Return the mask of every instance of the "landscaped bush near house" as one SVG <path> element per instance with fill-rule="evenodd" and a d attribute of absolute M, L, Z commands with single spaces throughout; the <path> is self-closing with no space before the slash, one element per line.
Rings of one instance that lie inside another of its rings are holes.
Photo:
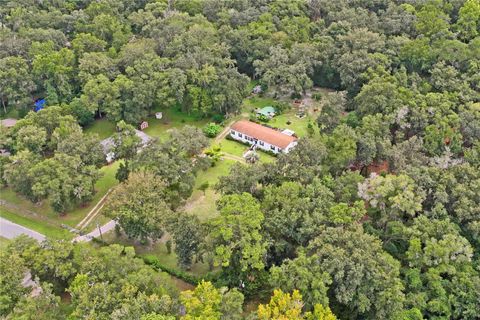
<path fill-rule="evenodd" d="M 262 114 L 259 114 L 257 117 L 258 120 L 263 122 L 267 122 L 271 119 L 267 116 Z"/>
<path fill-rule="evenodd" d="M 214 114 L 212 117 L 213 122 L 217 124 L 218 124 L 222 123 L 225 119 L 225 117 L 223 115 L 219 114 Z"/>
<path fill-rule="evenodd" d="M 203 129 L 204 134 L 208 137 L 212 138 L 218 135 L 218 134 L 221 130 L 221 126 L 217 124 L 213 123 L 208 123 Z"/>

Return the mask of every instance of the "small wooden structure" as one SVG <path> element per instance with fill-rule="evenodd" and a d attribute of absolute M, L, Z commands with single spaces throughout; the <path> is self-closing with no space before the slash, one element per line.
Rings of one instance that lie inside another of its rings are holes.
<path fill-rule="evenodd" d="M 142 121 L 140 125 L 140 130 L 142 130 L 142 131 L 147 128 L 148 128 L 149 125 L 147 121 Z"/>

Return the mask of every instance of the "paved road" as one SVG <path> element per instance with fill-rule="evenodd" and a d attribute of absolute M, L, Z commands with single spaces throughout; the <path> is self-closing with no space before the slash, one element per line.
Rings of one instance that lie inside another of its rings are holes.
<path fill-rule="evenodd" d="M 93 237 L 94 238 L 100 237 L 100 232 L 97 227 L 93 231 L 85 235 L 79 236 L 73 239 L 72 242 L 86 242 L 91 241 Z M 102 235 L 109 231 L 115 228 L 116 223 L 113 219 L 104 225 L 100 227 Z"/>
<path fill-rule="evenodd" d="M 22 234 L 27 235 L 39 241 L 43 241 L 46 237 L 42 234 L 35 231 L 14 223 L 10 221 L 0 217 L 0 236 L 8 239 L 12 239 Z M 92 238 L 100 237 L 100 232 L 97 227 L 95 230 L 85 235 L 78 236 L 71 241 L 73 242 L 88 242 L 92 240 Z M 112 220 L 100 227 L 102 234 L 106 233 L 111 230 L 115 228 L 116 222 Z"/>
<path fill-rule="evenodd" d="M 12 239 L 22 234 L 25 234 L 37 240 L 42 241 L 45 239 L 45 236 L 37 232 L 22 226 L 0 217 L 0 236 L 1 236 L 8 239 Z"/>

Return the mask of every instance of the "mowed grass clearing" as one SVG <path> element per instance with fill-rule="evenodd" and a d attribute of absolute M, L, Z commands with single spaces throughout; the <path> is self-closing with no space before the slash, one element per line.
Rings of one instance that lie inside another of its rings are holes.
<path fill-rule="evenodd" d="M 97 134 L 101 140 L 105 139 L 111 136 L 115 131 L 116 124 L 115 123 L 104 118 L 103 119 L 99 119 L 95 120 L 92 124 L 84 129 L 84 132 L 88 134 Z"/>
<path fill-rule="evenodd" d="M 200 128 L 212 121 L 208 118 L 203 118 L 198 115 L 194 113 L 190 114 L 184 113 L 178 108 L 174 107 L 176 108 L 160 109 L 155 110 L 158 112 L 162 112 L 162 119 L 157 119 L 153 116 L 146 119 L 149 123 L 149 127 L 144 130 L 145 133 L 151 136 L 159 138 L 161 140 L 165 140 L 168 136 L 168 130 L 175 128 L 179 129 L 187 125 L 198 127 Z"/>
<path fill-rule="evenodd" d="M 144 120 L 148 121 L 149 127 L 144 130 L 145 133 L 162 141 L 168 137 L 168 130 L 175 128 L 179 129 L 186 125 L 201 127 L 212 121 L 208 118 L 201 118 L 197 113 L 186 114 L 176 107 L 166 109 L 156 109 L 155 112 L 162 112 L 162 119 L 156 119 L 155 115 L 150 116 Z M 116 123 L 103 118 L 95 120 L 94 123 L 84 129 L 85 133 L 96 133 L 102 140 L 112 136 L 115 132 Z"/>
<path fill-rule="evenodd" d="M 204 171 L 200 171 L 197 175 L 193 192 L 189 199 L 188 198 L 184 208 L 185 212 L 193 214 L 199 217 L 200 220 L 204 221 L 214 217 L 218 214 L 216 208 L 216 202 L 220 196 L 214 189 L 215 184 L 217 183 L 220 177 L 228 175 L 231 167 L 236 162 L 232 160 L 224 159 L 217 162 L 215 166 L 211 167 Z M 209 183 L 209 188 L 204 192 L 198 189 L 204 183 Z"/>

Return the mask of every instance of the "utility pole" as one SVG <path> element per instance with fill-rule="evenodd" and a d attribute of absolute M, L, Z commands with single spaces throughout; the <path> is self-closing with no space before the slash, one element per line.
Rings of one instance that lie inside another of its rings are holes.
<path fill-rule="evenodd" d="M 98 222 L 96 222 L 96 224 L 100 234 L 101 240 L 104 241 L 103 238 L 102 232 L 100 226 Z"/>

